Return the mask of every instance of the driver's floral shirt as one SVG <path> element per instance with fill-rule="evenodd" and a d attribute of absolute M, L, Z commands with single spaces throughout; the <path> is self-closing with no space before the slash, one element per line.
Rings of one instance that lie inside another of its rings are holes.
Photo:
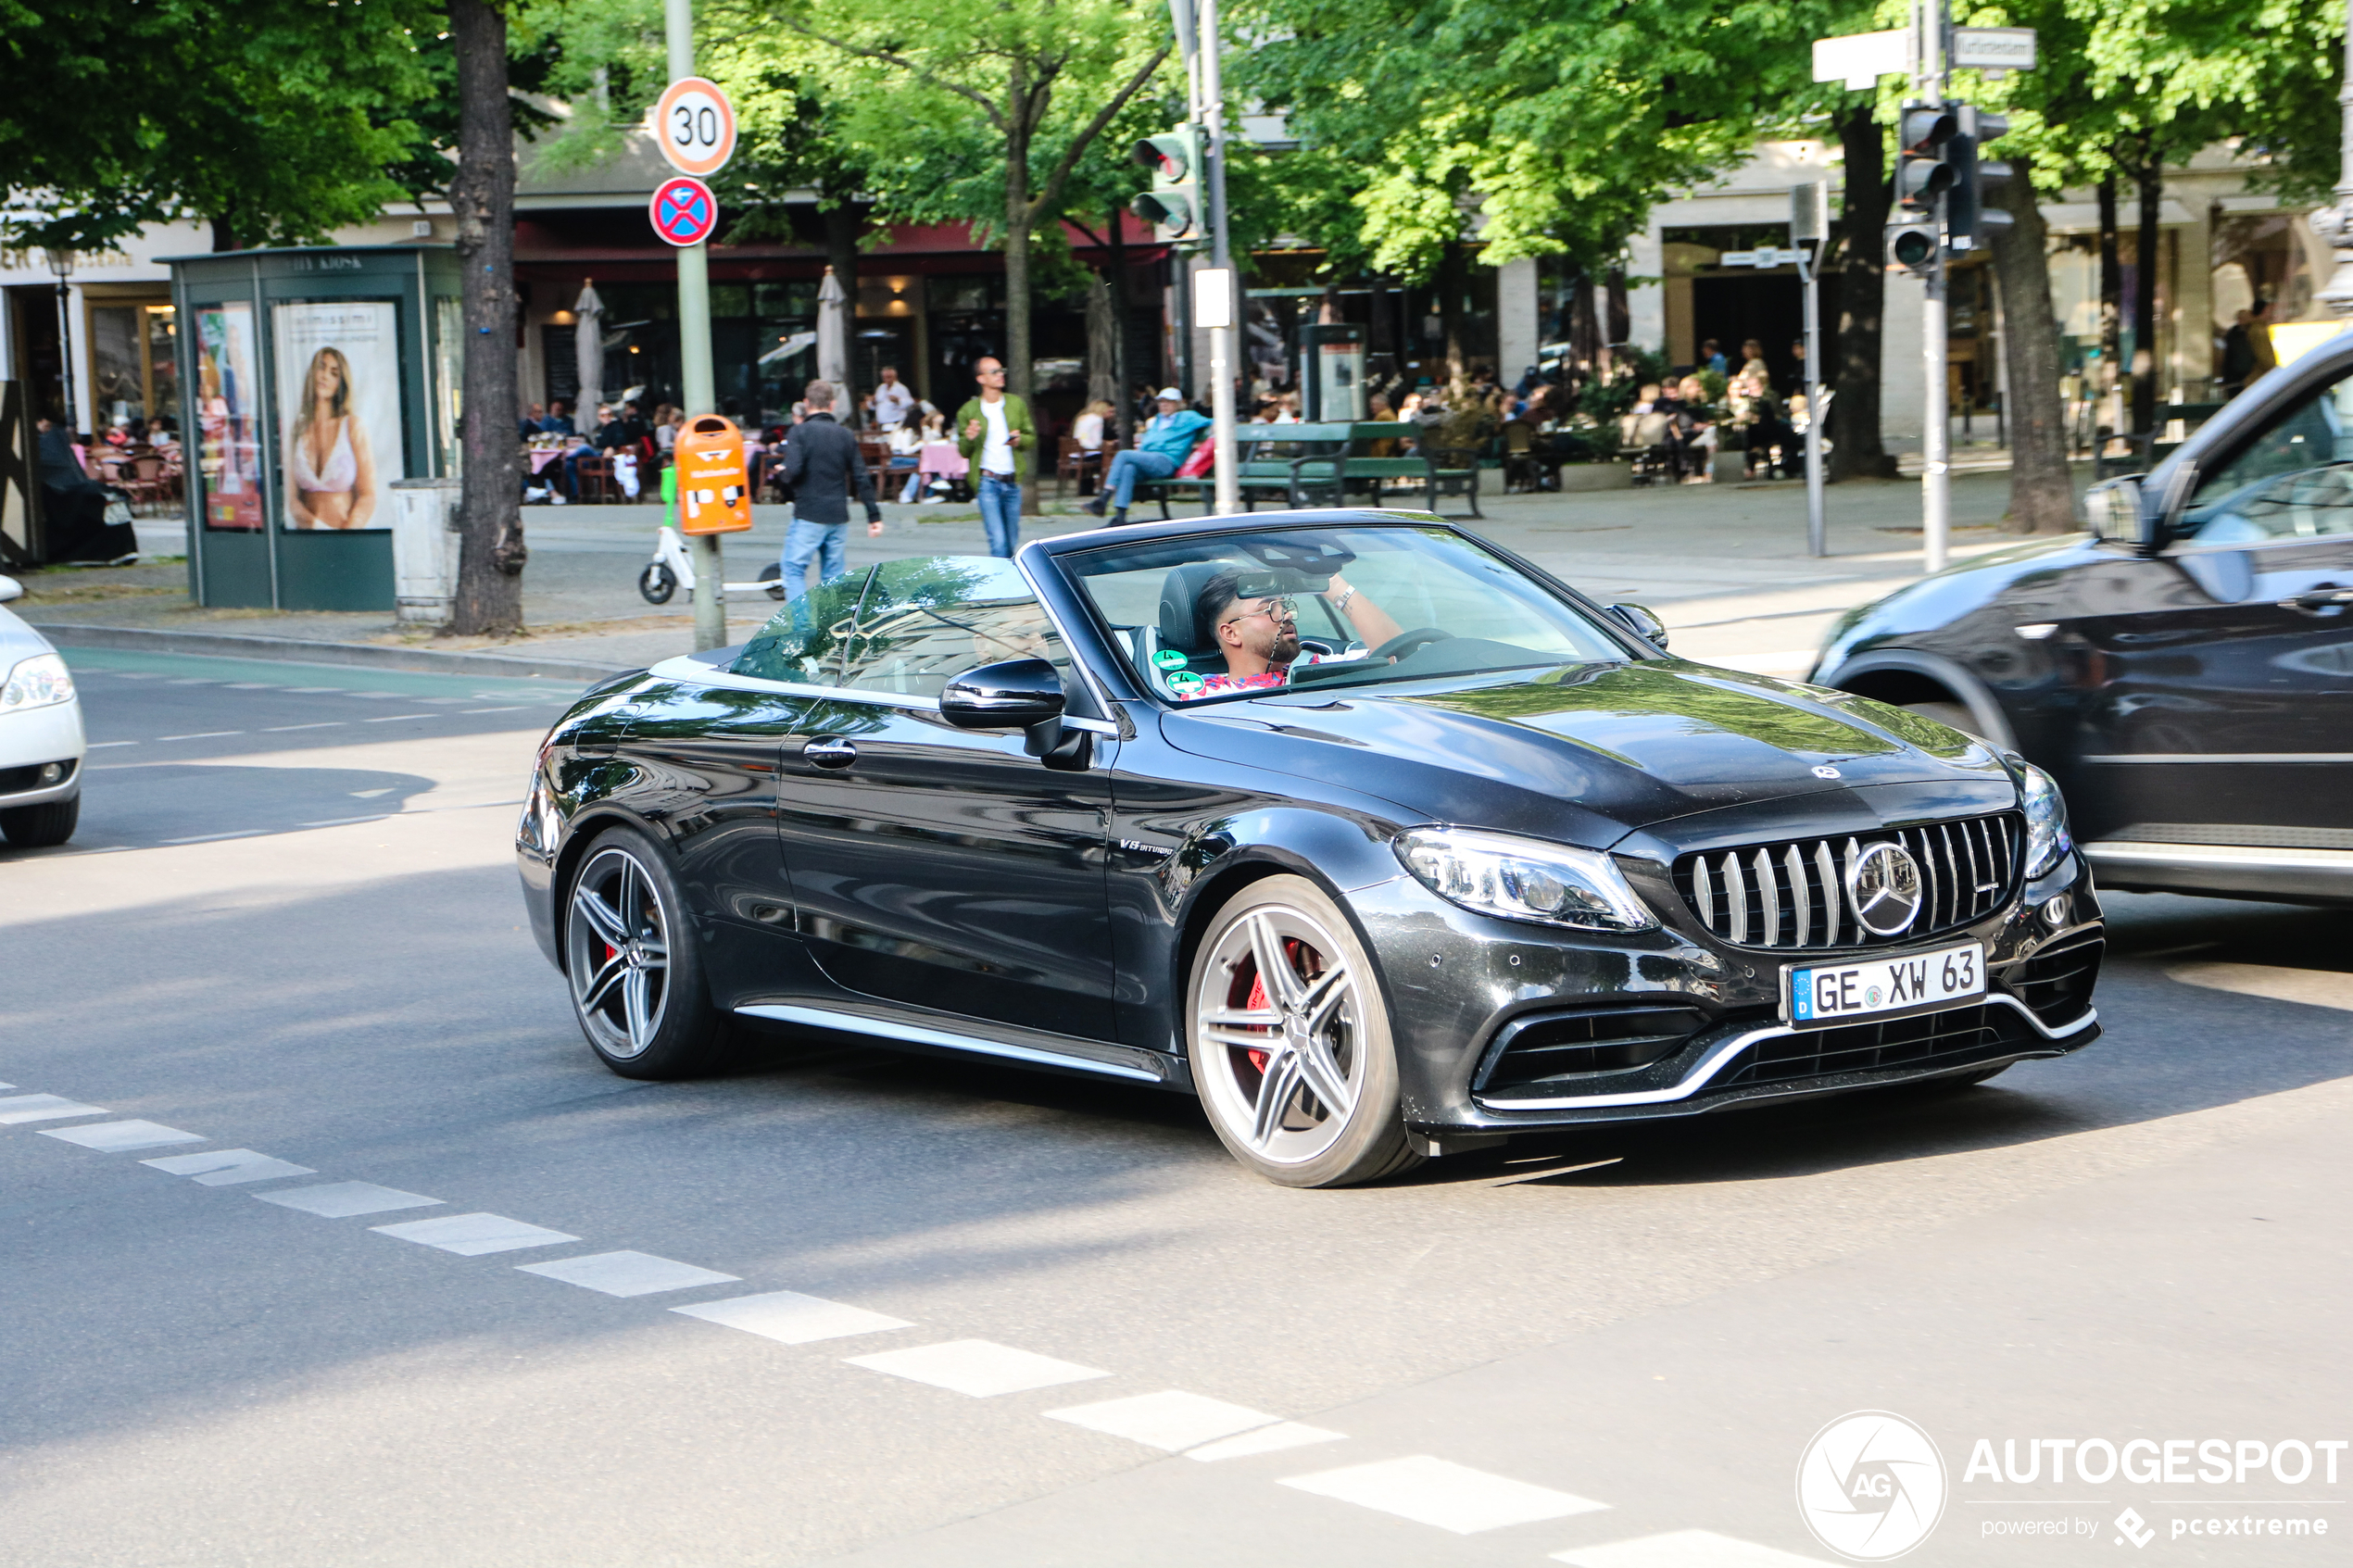
<path fill-rule="evenodd" d="M 1179 700 L 1190 701 L 1248 690 L 1280 688 L 1289 683 L 1290 671 L 1298 665 L 1350 661 L 1344 659 L 1311 652 L 1302 652 L 1291 664 L 1274 666 L 1255 675 L 1245 676 L 1219 673 L 1205 677 L 1198 687 L 1176 692 Z"/>

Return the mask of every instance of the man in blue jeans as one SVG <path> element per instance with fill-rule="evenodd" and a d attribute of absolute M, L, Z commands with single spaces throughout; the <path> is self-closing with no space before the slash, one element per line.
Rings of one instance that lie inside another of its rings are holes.
<path fill-rule="evenodd" d="M 812 556 L 818 558 L 820 584 L 845 574 L 849 493 L 853 483 L 866 512 L 870 537 L 882 534 L 883 523 L 872 478 L 862 460 L 854 435 L 837 422 L 832 410 L 837 394 L 831 383 L 812 381 L 804 393 L 805 418 L 788 433 L 781 476 L 794 495 L 794 517 L 787 529 L 780 563 L 783 587 L 787 604 L 807 594 L 806 571 Z"/>
<path fill-rule="evenodd" d="M 985 356 L 974 365 L 980 394 L 960 408 L 955 423 L 960 451 L 976 476 L 976 496 L 990 555 L 1010 558 L 1018 547 L 1023 481 L 1030 473 L 1038 435 L 1033 417 L 1024 399 L 1006 391 L 1006 373 L 1001 360 Z"/>
<path fill-rule="evenodd" d="M 1114 525 L 1126 525 L 1135 486 L 1139 479 L 1164 479 L 1174 475 L 1197 445 L 1201 432 L 1211 424 L 1211 420 L 1185 407 L 1181 392 L 1174 387 L 1164 388 L 1157 396 L 1158 412 L 1139 434 L 1137 449 L 1115 452 L 1098 496 L 1082 505 L 1082 509 L 1101 518 L 1109 506 Z"/>

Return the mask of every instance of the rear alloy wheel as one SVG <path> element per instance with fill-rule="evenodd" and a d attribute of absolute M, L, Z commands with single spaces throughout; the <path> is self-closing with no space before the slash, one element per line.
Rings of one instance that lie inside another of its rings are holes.
<path fill-rule="evenodd" d="M 1190 1062 L 1197 1087 L 1216 1134 L 1241 1163 L 1276 1184 L 1305 1187 L 1342 1185 L 1378 1179 L 1420 1163 L 1404 1135 L 1390 1022 L 1370 960 L 1336 904 L 1306 879 L 1282 874 L 1252 884 L 1220 910 L 1196 955 L 1189 989 Z"/>
<path fill-rule="evenodd" d="M 689 1077 L 712 1070 L 725 1048 L 726 1020 L 711 1006 L 678 887 L 663 857 L 642 834 L 622 827 L 609 832 L 593 846 L 571 885 L 566 914 L 566 970 L 580 1027 L 607 1067 L 626 1077 L 659 1080 Z"/>
<path fill-rule="evenodd" d="M 46 847 L 65 844 L 71 836 L 78 823 L 80 797 L 78 793 L 69 798 L 32 805 L 0 809 L 0 833 L 10 846 L 21 848 Z"/>

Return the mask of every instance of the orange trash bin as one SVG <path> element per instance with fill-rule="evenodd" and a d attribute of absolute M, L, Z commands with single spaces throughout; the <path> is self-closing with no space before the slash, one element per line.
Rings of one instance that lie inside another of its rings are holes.
<path fill-rule="evenodd" d="M 717 415 L 692 419 L 675 444 L 674 460 L 677 470 L 678 525 L 682 533 L 691 535 L 749 531 L 753 523 L 743 435 L 735 422 Z"/>

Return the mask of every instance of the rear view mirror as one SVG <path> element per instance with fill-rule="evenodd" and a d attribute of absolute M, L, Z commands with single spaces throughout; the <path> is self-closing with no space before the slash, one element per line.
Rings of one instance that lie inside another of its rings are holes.
<path fill-rule="evenodd" d="M 2085 497 L 2091 530 L 2099 540 L 2125 545 L 2135 549 L 2147 549 L 2158 543 L 2158 521 L 2146 506 L 2139 476 L 2126 475 L 2094 485 Z"/>
<path fill-rule="evenodd" d="M 1663 651 L 1668 646 L 1668 633 L 1662 621 L 1644 606 L 1629 603 L 1617 603 L 1608 607 L 1609 611 L 1638 634 Z"/>

